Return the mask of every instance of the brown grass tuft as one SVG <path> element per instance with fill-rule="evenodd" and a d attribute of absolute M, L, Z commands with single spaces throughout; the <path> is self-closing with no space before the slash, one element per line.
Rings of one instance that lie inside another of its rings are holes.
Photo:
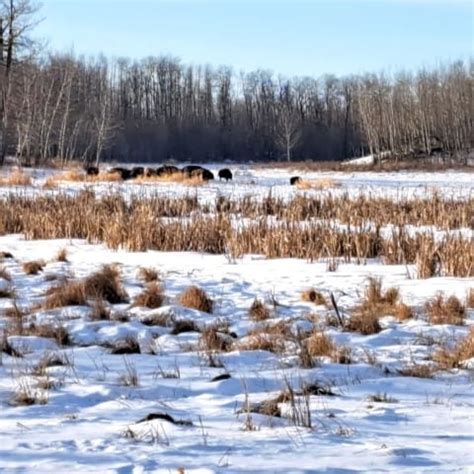
<path fill-rule="evenodd" d="M 160 284 L 155 281 L 153 281 L 146 286 L 146 287 L 135 299 L 133 303 L 134 306 L 140 306 L 154 309 L 162 306 L 164 300 L 164 296 L 163 289 Z"/>
<path fill-rule="evenodd" d="M 33 261 L 30 261 L 23 263 L 22 267 L 24 272 L 28 275 L 36 275 L 41 271 L 42 271 L 45 265 L 45 262 L 41 260 L 37 260 Z"/>
<path fill-rule="evenodd" d="M 196 286 L 189 287 L 178 297 L 178 301 L 180 305 L 208 313 L 212 313 L 213 309 L 213 300 L 208 297 L 204 290 Z"/>
<path fill-rule="evenodd" d="M 327 303 L 325 297 L 319 292 L 312 288 L 311 288 L 302 292 L 301 297 L 302 301 L 309 302 L 311 302 L 317 305 L 326 305 Z"/>
<path fill-rule="evenodd" d="M 425 309 L 428 317 L 428 321 L 432 324 L 446 324 L 463 325 L 465 318 L 465 308 L 457 297 L 453 295 L 445 299 L 442 293 L 439 293 L 430 300 L 426 302 Z"/>
<path fill-rule="evenodd" d="M 321 357 L 326 356 L 331 357 L 336 347 L 332 339 L 323 332 L 321 331 L 314 331 L 311 335 L 306 341 L 306 346 L 310 355 L 313 357 Z"/>
<path fill-rule="evenodd" d="M 412 363 L 398 370 L 398 374 L 409 377 L 428 378 L 433 378 L 436 370 L 435 366 L 431 364 L 424 364 Z"/>
<path fill-rule="evenodd" d="M 87 297 L 85 287 L 83 281 L 66 281 L 58 285 L 50 288 L 47 292 L 47 296 L 42 305 L 44 309 L 49 309 L 60 308 L 66 306 L 83 305 L 87 305 Z"/>
<path fill-rule="evenodd" d="M 400 303 L 396 305 L 395 304 L 394 310 L 394 314 L 393 314 L 398 321 L 404 321 L 413 318 L 414 315 L 413 310 L 410 306 L 405 304 L 406 303 Z"/>
<path fill-rule="evenodd" d="M 67 262 L 67 249 L 65 248 L 61 248 L 56 255 L 56 261 L 61 262 Z"/>
<path fill-rule="evenodd" d="M 102 298 L 106 300 L 111 304 L 124 303 L 128 302 L 128 297 L 122 285 L 120 272 L 117 266 L 111 265 L 104 265 L 100 270 L 87 277 L 84 281 L 85 294 L 91 298 Z"/>
<path fill-rule="evenodd" d="M 433 360 L 441 370 L 448 370 L 462 367 L 463 362 L 474 357 L 474 327 L 471 327 L 467 335 L 456 343 L 452 349 L 446 346 L 442 346 L 433 356 Z"/>
<path fill-rule="evenodd" d="M 361 309 L 360 309 L 352 315 L 345 325 L 345 330 L 353 332 L 358 332 L 364 335 L 368 335 L 375 334 L 381 331 L 381 326 L 379 320 L 380 314 L 375 307 L 370 307 Z"/>
<path fill-rule="evenodd" d="M 212 351 L 223 352 L 230 351 L 232 347 L 232 338 L 229 336 L 218 331 L 217 327 L 209 327 L 202 332 L 200 337 L 199 344 L 202 350 L 208 351 Z"/>
<path fill-rule="evenodd" d="M 147 267 L 141 267 L 138 271 L 138 272 L 137 276 L 139 280 L 145 283 L 149 283 L 158 281 L 160 280 L 159 275 L 159 274 L 155 269 Z"/>
<path fill-rule="evenodd" d="M 102 320 L 110 320 L 111 318 L 111 312 L 110 308 L 107 307 L 103 300 L 99 299 L 98 299 L 96 300 L 95 300 L 92 306 L 92 310 L 90 314 L 90 319 L 95 321 Z"/>
<path fill-rule="evenodd" d="M 254 321 L 264 321 L 270 317 L 270 311 L 263 301 L 255 299 L 249 309 L 249 317 Z"/>

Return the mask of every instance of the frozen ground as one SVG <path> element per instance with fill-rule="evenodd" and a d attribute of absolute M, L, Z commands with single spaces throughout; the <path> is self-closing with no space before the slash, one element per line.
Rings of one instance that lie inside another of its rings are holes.
<path fill-rule="evenodd" d="M 0 472 L 81 472 L 292 473 L 421 472 L 425 473 L 474 472 L 474 360 L 464 362 L 464 368 L 437 372 L 433 378 L 403 377 L 397 370 L 416 364 L 426 364 L 441 341 L 450 344 L 467 335 L 474 322 L 474 310 L 468 309 L 465 326 L 430 325 L 423 310 L 425 301 L 439 291 L 465 299 L 468 289 L 474 287 L 473 279 L 453 278 L 411 279 L 415 268 L 369 261 L 367 265 L 340 264 L 335 272 L 327 272 L 326 262 L 311 263 L 294 259 L 268 260 L 253 254 L 231 263 L 225 256 L 190 253 L 131 253 L 111 250 L 79 240 L 25 241 L 21 235 L 0 236 L 0 251 L 9 251 L 14 257 L 0 262 L 11 276 L 10 283 L 0 277 L 0 289 L 15 288 L 18 307 L 35 306 L 43 300 L 45 292 L 65 275 L 82 278 L 105 264 L 117 262 L 130 300 L 144 288 L 136 274 L 140 267 L 153 267 L 160 273 L 167 297 L 163 307 L 154 310 L 122 304 L 112 305 L 113 314 L 128 314 L 128 320 L 90 320 L 91 307 L 77 306 L 51 310 L 34 309 L 27 321 L 65 327 L 71 343 L 60 347 L 54 339 L 35 336 L 11 336 L 7 342 L 24 357 L 0 356 Z M 415 308 L 415 317 L 400 323 L 390 316 L 382 318 L 382 332 L 367 336 L 330 327 L 324 329 L 337 345 L 350 348 L 352 364 L 339 364 L 321 356 L 315 368 L 302 369 L 290 340 L 284 353 L 244 349 L 248 332 L 259 325 L 249 318 L 248 309 L 256 297 L 267 301 L 272 313 L 269 322 L 287 321 L 294 331 L 325 325 L 326 317 L 335 315 L 333 309 L 301 301 L 301 291 L 312 286 L 328 297 L 332 291 L 344 316 L 360 301 L 369 276 L 381 276 L 384 288 L 398 287 L 403 301 Z M 435 189 L 446 195 L 469 196 L 474 188 L 470 173 L 446 173 L 328 173 L 307 175 L 313 179 L 328 175 L 342 185 L 335 191 L 370 192 L 395 197 Z M 205 200 L 219 193 L 266 195 L 269 189 L 284 196 L 298 192 L 286 184 L 292 172 L 280 170 L 256 170 L 240 167 L 234 184 L 214 183 L 191 189 L 175 185 L 113 185 L 124 192 L 197 193 Z M 247 398 L 251 405 L 277 396 L 289 383 L 297 390 L 306 382 L 329 388 L 333 395 L 312 395 L 309 400 L 312 429 L 293 423 L 288 403 L 281 403 L 281 418 L 250 413 L 252 430 L 247 430 L 250 415 L 240 412 Z M 172 327 L 148 324 L 151 318 L 191 319 L 202 329 L 218 321 L 227 321 L 235 342 L 231 351 L 216 354 L 214 365 L 199 345 L 199 332 L 186 332 L 172 336 Z M 201 286 L 216 303 L 211 315 L 177 305 L 177 295 L 192 283 Z M 12 397 L 26 386 L 46 404 L 13 406 Z M 141 354 L 112 355 L 110 347 L 131 338 L 138 341 Z M 41 258 L 48 263 L 39 275 L 25 275 L 21 263 Z M 12 321 L 4 312 L 14 304 L 12 298 L 0 298 L 0 330 Z M 138 422 L 154 412 L 193 423 L 178 425 L 162 419 Z M 64 363 L 38 371 L 39 362 L 53 355 Z M 15 188 L 16 192 L 46 192 L 40 187 L 45 173 L 38 173 L 36 188 Z M 136 370 L 138 386 L 125 386 L 124 379 Z M 57 262 L 54 255 L 65 247 L 68 262 Z M 73 192 L 85 185 L 65 183 L 63 189 Z M 226 373 L 231 378 L 212 382 L 213 377 Z M 49 390 L 38 386 L 49 381 Z M 99 193 L 109 186 L 98 185 Z"/>

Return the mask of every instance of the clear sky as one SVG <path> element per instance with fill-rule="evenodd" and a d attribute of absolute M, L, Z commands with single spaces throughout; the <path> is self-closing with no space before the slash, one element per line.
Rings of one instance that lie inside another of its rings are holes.
<path fill-rule="evenodd" d="M 107 56 L 140 58 L 152 55 L 168 54 L 181 58 L 185 64 L 231 65 L 235 71 L 267 69 L 286 76 L 301 75 L 319 76 L 325 73 L 340 75 L 370 71 L 409 69 L 435 65 L 441 61 L 470 58 L 473 54 L 473 2 L 468 0 L 116 0 L 43 0 L 39 16 L 45 18 L 36 29 L 36 35 L 47 39 L 51 48 L 58 51 L 74 50 L 77 54 L 94 55 L 101 52 Z"/>

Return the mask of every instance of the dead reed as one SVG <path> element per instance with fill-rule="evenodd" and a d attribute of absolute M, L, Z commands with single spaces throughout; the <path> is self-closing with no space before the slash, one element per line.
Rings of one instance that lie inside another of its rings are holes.
<path fill-rule="evenodd" d="M 453 295 L 446 297 L 441 293 L 439 293 L 430 300 L 426 302 L 425 307 L 428 319 L 431 324 L 446 324 L 463 325 L 465 320 L 465 308 L 457 297 Z"/>

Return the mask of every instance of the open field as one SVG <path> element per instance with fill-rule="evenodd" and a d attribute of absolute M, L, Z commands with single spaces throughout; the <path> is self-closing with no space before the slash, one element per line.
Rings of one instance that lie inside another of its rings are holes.
<path fill-rule="evenodd" d="M 470 472 L 474 467 L 473 447 L 474 397 L 474 185 L 471 172 L 307 172 L 239 166 L 231 183 L 118 182 L 59 180 L 45 187 L 52 170 L 28 170 L 29 179 L 0 182 L 0 455 L 3 469 L 45 471 L 156 472 Z M 309 185 L 300 187 L 289 186 L 289 177 L 299 173 Z"/>

